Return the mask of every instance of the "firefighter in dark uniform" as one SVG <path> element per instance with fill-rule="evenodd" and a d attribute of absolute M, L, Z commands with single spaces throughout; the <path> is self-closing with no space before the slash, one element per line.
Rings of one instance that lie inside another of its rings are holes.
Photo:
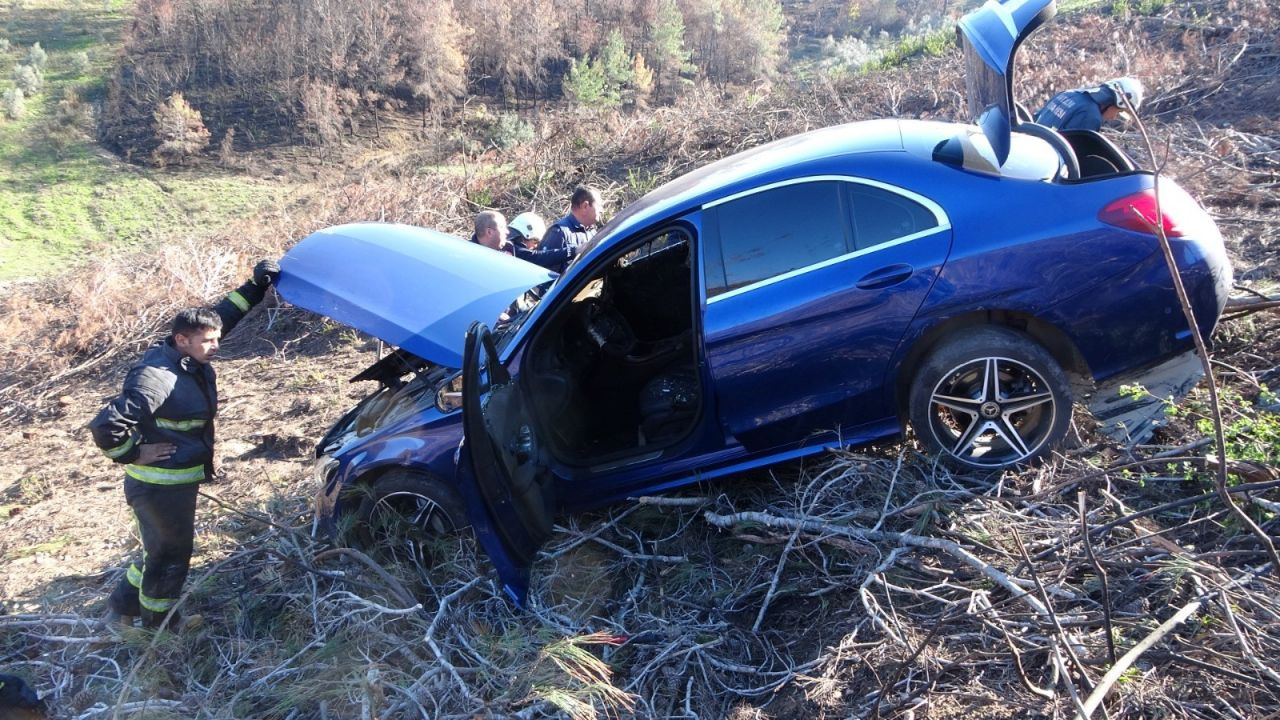
<path fill-rule="evenodd" d="M 1130 107 L 1136 111 L 1141 104 L 1145 93 L 1142 83 L 1134 77 L 1123 77 L 1108 81 L 1099 86 L 1065 91 L 1054 96 L 1035 116 L 1036 123 L 1060 130 L 1086 130 L 1099 131 L 1104 121 L 1115 120 L 1125 109 L 1121 96 L 1126 98 Z"/>
<path fill-rule="evenodd" d="M 133 511 L 142 543 L 141 564 L 131 564 L 110 598 L 106 621 L 130 623 L 140 616 L 144 627 L 157 628 L 179 599 L 188 573 L 193 544 L 195 508 L 198 484 L 213 478 L 214 419 L 217 411 L 216 375 L 209 359 L 216 353 L 222 335 L 229 332 L 263 297 L 280 272 L 277 263 L 265 259 L 255 267 L 252 279 L 236 289 L 213 308 L 190 308 L 175 317 L 171 336 L 154 344 L 128 372 L 121 393 L 104 407 L 89 425 L 96 445 L 112 460 L 125 466 L 124 496 Z M 185 625 L 175 614 L 169 628 L 178 629 Z"/>

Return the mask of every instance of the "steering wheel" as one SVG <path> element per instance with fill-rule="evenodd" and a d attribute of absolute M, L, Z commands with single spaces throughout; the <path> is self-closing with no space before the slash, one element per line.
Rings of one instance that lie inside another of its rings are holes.
<path fill-rule="evenodd" d="M 1080 180 L 1081 175 L 1079 163 L 1075 151 L 1067 140 L 1053 128 L 1033 122 L 1021 122 L 1015 126 L 1015 130 L 1044 140 L 1058 153 L 1064 164 L 1067 173 L 1066 179 L 1070 181 Z"/>
<path fill-rule="evenodd" d="M 586 334 L 602 353 L 616 357 L 627 356 L 638 343 L 638 338 L 622 314 L 610 305 L 595 298 L 590 298 L 583 301 L 583 318 Z"/>

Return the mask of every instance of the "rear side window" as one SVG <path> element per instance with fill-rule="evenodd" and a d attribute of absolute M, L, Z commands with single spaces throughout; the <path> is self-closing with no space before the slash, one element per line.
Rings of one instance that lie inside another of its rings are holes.
<path fill-rule="evenodd" d="M 846 254 L 851 250 L 847 218 L 849 211 L 840 181 L 816 181 L 783 186 L 745 196 L 708 209 L 704 214 L 704 226 L 710 237 L 719 239 L 718 256 L 707 258 L 707 293 L 711 296 Z"/>
<path fill-rule="evenodd" d="M 851 203 L 855 250 L 862 250 L 938 226 L 938 222 L 933 212 L 910 198 L 877 187 L 855 183 L 846 183 Z"/>

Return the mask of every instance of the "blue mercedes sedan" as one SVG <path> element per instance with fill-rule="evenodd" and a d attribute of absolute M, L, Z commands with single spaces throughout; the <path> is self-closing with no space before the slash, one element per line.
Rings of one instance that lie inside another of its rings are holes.
<path fill-rule="evenodd" d="M 1104 135 L 1089 131 L 1058 132 L 1031 122 L 1013 98 L 1012 62 L 1019 43 L 1055 13 L 1053 0 L 993 0 L 958 23 L 974 124 L 883 119 L 832 127 L 777 141 L 703 167 L 657 189 L 611 218 L 561 275 L 428 229 L 377 223 L 336 226 L 306 237 L 284 256 L 278 290 L 288 301 L 377 336 L 397 348 L 359 376 L 382 386 L 338 421 L 317 446 L 317 527 L 329 533 L 341 524 L 369 536 L 390 516 L 427 537 L 469 526 L 493 560 L 506 590 L 517 604 L 526 599 L 532 562 L 558 515 L 845 446 L 897 437 L 910 427 L 922 448 L 958 470 L 988 473 L 1035 462 L 1053 451 L 1065 435 L 1077 399 L 1096 411 L 1107 407 L 1104 389 L 1196 367 L 1193 332 L 1208 338 L 1226 302 L 1232 274 L 1220 234 L 1206 211 L 1173 181 L 1142 168 Z M 1195 313 L 1187 323 L 1160 242 L 1166 235 Z M 1114 430 L 1134 420 L 1115 409 L 1095 413 Z"/>

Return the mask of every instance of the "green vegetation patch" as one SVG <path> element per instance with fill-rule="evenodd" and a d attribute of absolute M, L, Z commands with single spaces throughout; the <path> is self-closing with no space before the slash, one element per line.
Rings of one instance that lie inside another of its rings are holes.
<path fill-rule="evenodd" d="M 10 45 L 0 55 L 0 91 L 12 88 L 11 69 L 28 59 L 33 44 L 39 43 L 46 56 L 39 91 L 25 95 L 23 112 L 16 118 L 0 113 L 0 281 L 44 275 L 88 259 L 91 253 L 116 248 L 137 248 L 167 237 L 202 234 L 274 204 L 283 192 L 278 184 L 240 176 L 218 169 L 187 169 L 161 170 L 131 166 L 101 149 L 92 139 L 93 129 L 87 102 L 100 96 L 128 6 L 126 2 L 72 3 L 33 0 L 5 8 L 2 36 Z"/>

